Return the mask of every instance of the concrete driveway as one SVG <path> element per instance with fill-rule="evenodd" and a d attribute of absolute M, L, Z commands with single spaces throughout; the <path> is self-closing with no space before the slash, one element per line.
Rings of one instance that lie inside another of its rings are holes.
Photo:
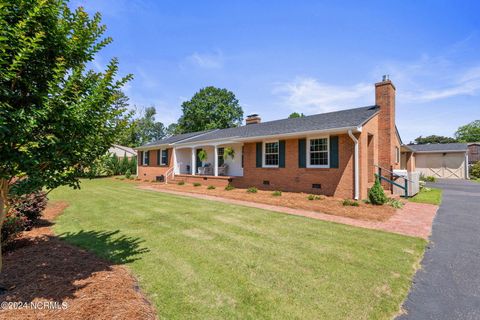
<path fill-rule="evenodd" d="M 403 307 L 407 313 L 396 318 L 398 319 L 480 319 L 480 184 L 463 180 L 442 180 L 432 186 L 443 189 L 443 200 L 434 222 L 429 244 L 422 263 L 422 268 L 417 272 L 412 289 Z"/>

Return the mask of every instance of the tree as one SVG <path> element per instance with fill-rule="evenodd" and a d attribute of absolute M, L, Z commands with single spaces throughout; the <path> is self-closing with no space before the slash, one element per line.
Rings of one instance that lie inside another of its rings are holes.
<path fill-rule="evenodd" d="M 414 142 L 416 144 L 421 144 L 440 143 L 454 143 L 458 141 L 454 138 L 443 136 L 433 135 L 429 135 L 431 136 L 424 137 L 420 136 L 415 139 Z"/>
<path fill-rule="evenodd" d="M 288 118 L 297 118 L 304 117 L 306 116 L 302 113 L 294 112 L 290 114 Z"/>
<path fill-rule="evenodd" d="M 476 120 L 466 125 L 459 127 L 455 134 L 455 137 L 461 142 L 475 142 L 480 141 L 480 120 Z"/>
<path fill-rule="evenodd" d="M 138 145 L 142 145 L 150 142 L 164 138 L 166 134 L 164 125 L 160 122 L 156 122 L 155 119 L 156 111 L 155 107 L 151 106 L 146 108 L 143 112 L 141 118 L 137 119 L 135 124 L 136 138 Z"/>
<path fill-rule="evenodd" d="M 210 86 L 202 89 L 193 96 L 191 100 L 182 103 L 182 109 L 183 113 L 178 122 L 176 133 L 185 133 L 213 129 L 221 129 L 235 127 L 241 124 L 243 120 L 243 111 L 233 92 L 226 90 Z"/>
<path fill-rule="evenodd" d="M 25 193 L 42 188 L 50 190 L 64 184 L 79 189 L 79 177 L 83 168 L 88 166 L 98 158 L 106 154 L 125 120 L 126 110 L 116 104 L 121 88 L 132 76 L 117 79 L 118 63 L 115 58 L 110 61 L 104 72 L 95 72 L 86 68 L 94 58 L 95 54 L 111 42 L 111 38 L 102 38 L 106 27 L 101 24 L 101 17 L 98 13 L 91 17 L 81 8 L 71 11 L 65 1 L 46 1 L 10 0 L 0 4 L 0 108 L 0 228 L 4 220 L 9 198 L 14 193 Z"/>

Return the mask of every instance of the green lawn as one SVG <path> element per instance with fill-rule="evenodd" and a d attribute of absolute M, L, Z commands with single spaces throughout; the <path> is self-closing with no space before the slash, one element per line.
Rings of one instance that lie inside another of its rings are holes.
<path fill-rule="evenodd" d="M 433 188 L 428 188 L 430 189 L 429 191 L 425 191 L 425 189 L 421 190 L 417 195 L 409 199 L 410 201 L 414 202 L 432 204 L 436 205 L 440 205 L 442 198 L 442 191 L 441 189 Z"/>
<path fill-rule="evenodd" d="M 414 270 L 423 253 L 426 242 L 421 239 L 352 227 L 257 209 L 138 190 L 133 184 L 107 179 L 83 181 L 81 190 L 61 188 L 51 193 L 50 200 L 66 200 L 71 204 L 58 219 L 54 229 L 66 241 L 91 250 L 113 262 L 126 264 L 138 278 L 141 286 L 155 305 L 160 318 L 179 319 L 189 318 L 208 319 L 289 319 L 293 318 L 312 319 L 389 319 L 397 312 L 409 289 Z"/>

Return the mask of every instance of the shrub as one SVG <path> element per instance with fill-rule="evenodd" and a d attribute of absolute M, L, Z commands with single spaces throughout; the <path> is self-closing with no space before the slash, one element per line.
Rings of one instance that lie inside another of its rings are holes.
<path fill-rule="evenodd" d="M 258 189 L 255 187 L 250 187 L 247 189 L 247 193 L 257 193 Z"/>
<path fill-rule="evenodd" d="M 194 182 L 193 185 L 195 187 L 201 186 L 201 183 L 197 182 Z"/>
<path fill-rule="evenodd" d="M 181 180 L 183 181 L 180 181 L 176 184 L 179 185 L 185 185 L 185 181 Z"/>
<path fill-rule="evenodd" d="M 426 182 L 424 180 L 420 180 L 419 182 L 419 186 L 420 190 L 423 190 L 426 186 Z"/>
<path fill-rule="evenodd" d="M 307 199 L 310 200 L 323 200 L 323 197 L 322 196 L 310 194 L 311 195 L 308 195 Z"/>
<path fill-rule="evenodd" d="M 212 185 L 210 185 L 206 188 L 209 190 L 217 189 L 216 188 L 216 187 Z"/>
<path fill-rule="evenodd" d="M 403 207 L 404 203 L 399 200 L 394 198 L 390 198 L 388 201 L 388 203 L 391 207 L 399 209 Z"/>
<path fill-rule="evenodd" d="M 477 162 L 471 166 L 470 171 L 470 176 L 473 178 L 480 178 L 480 161 Z"/>
<path fill-rule="evenodd" d="M 130 161 L 130 162 L 129 166 L 131 171 L 133 174 L 137 174 L 137 157 L 133 156 Z"/>
<path fill-rule="evenodd" d="M 37 191 L 28 194 L 17 196 L 13 196 L 10 201 L 10 207 L 20 215 L 24 216 L 31 224 L 35 223 L 41 215 L 45 209 L 47 205 L 47 198 L 45 192 L 41 191 Z"/>
<path fill-rule="evenodd" d="M 380 181 L 378 177 L 377 177 L 373 186 L 369 191 L 368 193 L 368 197 L 370 201 L 373 205 L 383 205 L 387 200 L 387 198 L 383 189 L 380 183 Z"/>
<path fill-rule="evenodd" d="M 275 191 L 273 191 L 272 196 L 281 196 L 282 194 L 282 192 L 277 190 Z"/>
<path fill-rule="evenodd" d="M 225 187 L 225 189 L 226 191 L 230 191 L 235 189 L 235 187 L 229 184 Z"/>
<path fill-rule="evenodd" d="M 360 204 L 356 201 L 351 199 L 346 199 L 342 202 L 343 206 L 351 206 L 358 207 L 359 205 Z"/>
<path fill-rule="evenodd" d="M 26 222 L 28 221 L 26 217 L 20 214 L 13 208 L 7 212 L 1 231 L 1 237 L 2 247 L 4 247 L 11 241 L 18 237 L 18 236 L 26 227 L 28 223 Z"/>
<path fill-rule="evenodd" d="M 437 180 L 437 178 L 433 176 L 424 176 L 423 173 L 420 177 L 420 180 L 427 182 L 436 182 Z"/>
<path fill-rule="evenodd" d="M 127 179 L 131 179 L 132 173 L 131 175 L 131 170 L 129 169 L 128 168 L 125 172 L 125 176 Z"/>

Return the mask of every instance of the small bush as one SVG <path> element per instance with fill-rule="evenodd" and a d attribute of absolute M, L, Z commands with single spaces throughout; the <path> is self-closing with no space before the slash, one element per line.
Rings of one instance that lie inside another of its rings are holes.
<path fill-rule="evenodd" d="M 420 190 L 423 190 L 426 186 L 426 181 L 422 180 L 419 181 L 419 186 Z"/>
<path fill-rule="evenodd" d="M 378 177 L 377 177 L 373 186 L 369 191 L 368 194 L 368 198 L 373 205 L 383 205 L 388 200 L 383 189 L 381 185 Z"/>
<path fill-rule="evenodd" d="M 404 203 L 399 200 L 394 198 L 390 198 L 388 201 L 388 203 L 391 207 L 396 208 L 398 209 L 403 208 Z"/>
<path fill-rule="evenodd" d="M 21 215 L 25 217 L 31 224 L 35 223 L 41 215 L 45 209 L 47 205 L 47 198 L 45 192 L 41 191 L 37 191 L 29 194 L 18 196 L 13 196 L 10 201 L 10 208 L 17 212 L 17 215 Z"/>
<path fill-rule="evenodd" d="M 273 196 L 281 196 L 282 194 L 282 192 L 277 190 L 273 192 L 272 195 Z"/>
<path fill-rule="evenodd" d="M 470 174 L 471 178 L 474 178 L 479 179 L 480 177 L 480 161 L 477 162 L 471 166 L 470 170 Z"/>
<path fill-rule="evenodd" d="M 225 189 L 226 191 L 230 191 L 235 189 L 235 187 L 229 184 L 225 187 Z"/>
<path fill-rule="evenodd" d="M 351 199 L 346 199 L 342 202 L 343 206 L 351 206 L 358 207 L 359 205 L 360 204 L 356 201 Z"/>
<path fill-rule="evenodd" d="M 433 176 L 427 176 L 421 175 L 420 178 L 420 180 L 427 182 L 436 182 L 437 180 L 437 178 Z"/>
<path fill-rule="evenodd" d="M 180 181 L 176 184 L 179 185 L 185 185 L 185 181 L 181 180 L 183 181 Z"/>
<path fill-rule="evenodd" d="M 307 199 L 310 200 L 323 200 L 323 197 L 319 195 L 315 195 L 312 194 L 308 195 Z"/>
<path fill-rule="evenodd" d="M 258 189 L 255 187 L 250 187 L 247 189 L 247 193 L 257 193 Z"/>
<path fill-rule="evenodd" d="M 25 230 L 28 223 L 28 221 L 26 217 L 22 215 L 14 209 L 10 209 L 7 213 L 1 230 L 1 237 L 2 247 L 4 247 L 10 242 L 19 236 L 20 233 Z"/>
<path fill-rule="evenodd" d="M 127 179 L 131 179 L 132 175 L 130 169 L 127 169 L 125 172 L 125 176 Z"/>
<path fill-rule="evenodd" d="M 209 190 L 217 189 L 216 188 L 216 187 L 212 185 L 210 185 L 206 188 Z"/>
<path fill-rule="evenodd" d="M 198 187 L 201 186 L 201 183 L 197 182 L 194 182 L 193 185 L 194 187 Z"/>

